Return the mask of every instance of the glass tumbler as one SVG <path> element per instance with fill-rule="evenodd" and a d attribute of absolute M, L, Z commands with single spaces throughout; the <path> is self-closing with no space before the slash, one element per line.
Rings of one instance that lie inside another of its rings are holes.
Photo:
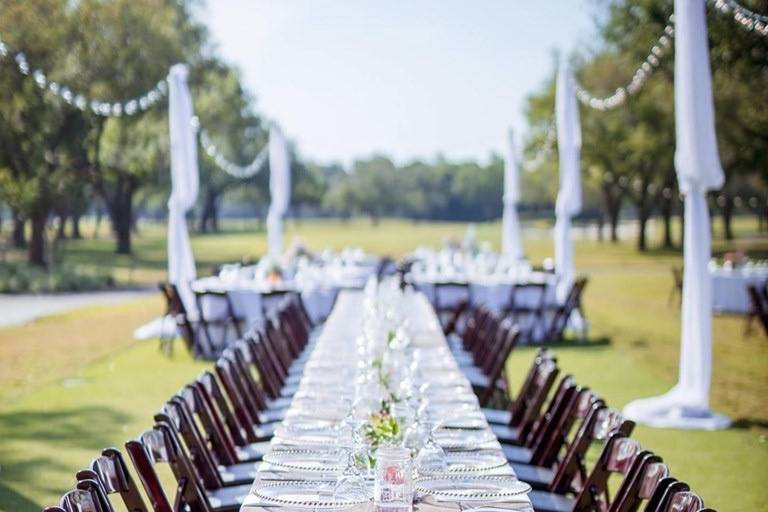
<path fill-rule="evenodd" d="M 410 450 L 400 447 L 381 447 L 377 450 L 376 463 L 376 474 L 374 492 L 374 504 L 377 512 L 412 512 L 413 506 L 413 467 Z"/>

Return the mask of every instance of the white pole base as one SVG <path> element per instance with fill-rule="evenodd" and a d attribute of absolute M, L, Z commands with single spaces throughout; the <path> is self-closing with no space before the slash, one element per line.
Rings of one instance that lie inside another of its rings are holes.
<path fill-rule="evenodd" d="M 640 424 L 658 428 L 671 428 L 693 430 L 705 430 L 712 431 L 728 428 L 731 424 L 731 420 L 727 417 L 715 414 L 708 407 L 695 406 L 680 399 L 679 394 L 673 391 L 669 393 L 658 397 L 636 400 L 626 405 L 623 411 L 625 417 Z"/>

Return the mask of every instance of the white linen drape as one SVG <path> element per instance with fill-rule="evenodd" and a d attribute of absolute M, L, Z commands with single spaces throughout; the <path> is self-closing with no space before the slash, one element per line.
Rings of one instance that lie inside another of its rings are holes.
<path fill-rule="evenodd" d="M 503 206 L 502 229 L 502 253 L 512 259 L 517 260 L 523 258 L 522 236 L 517 211 L 517 204 L 520 198 L 520 181 L 518 164 L 514 141 L 514 134 L 511 128 L 508 135 L 509 139 L 505 160 Z"/>
<path fill-rule="evenodd" d="M 190 282 L 196 278 L 196 269 L 185 218 L 186 214 L 193 206 L 197 198 L 199 186 L 197 142 L 193 125 L 194 114 L 191 97 L 187 85 L 188 68 L 182 64 L 177 64 L 171 67 L 168 78 L 169 86 L 169 122 L 172 190 L 168 203 L 169 212 L 167 249 L 168 253 L 168 280 L 177 286 L 183 302 L 189 313 L 193 313 L 197 310 Z"/>
<path fill-rule="evenodd" d="M 271 201 L 267 217 L 268 254 L 273 260 L 277 261 L 283 253 L 283 224 L 282 220 L 288 208 L 290 201 L 291 178 L 290 165 L 290 158 L 287 143 L 283 134 L 279 127 L 273 125 L 270 130 L 269 144 L 270 188 Z"/>
<path fill-rule="evenodd" d="M 556 204 L 556 222 L 554 232 L 555 269 L 558 280 L 556 295 L 559 302 L 564 301 L 574 281 L 575 273 L 572 241 L 571 236 L 571 218 L 581 210 L 581 188 L 580 165 L 581 133 L 579 111 L 572 75 L 569 64 L 563 60 L 559 69 L 556 88 L 556 118 L 559 159 L 559 188 Z"/>
<path fill-rule="evenodd" d="M 684 270 L 681 323 L 681 346 L 678 384 L 666 394 L 659 397 L 633 401 L 625 407 L 625 414 L 636 421 L 655 426 L 700 429 L 714 429 L 728 427 L 729 419 L 712 414 L 709 410 L 709 395 L 712 359 L 712 287 L 708 264 L 711 254 L 710 221 L 706 198 L 707 191 L 721 188 L 724 179 L 719 157 L 716 137 L 704 0 L 675 0 L 675 95 L 676 141 L 675 165 L 680 189 L 685 197 Z"/>

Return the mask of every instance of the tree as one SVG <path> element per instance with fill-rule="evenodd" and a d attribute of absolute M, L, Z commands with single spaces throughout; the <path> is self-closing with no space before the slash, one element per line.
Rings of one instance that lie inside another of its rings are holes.
<path fill-rule="evenodd" d="M 79 38 L 72 54 L 78 56 L 81 84 L 92 96 L 114 101 L 123 101 L 140 96 L 165 78 L 171 65 L 184 59 L 182 34 L 177 29 L 177 17 L 184 12 L 181 7 L 162 0 L 117 0 L 105 3 L 98 0 L 83 0 L 78 2 L 75 15 L 83 37 Z M 166 102 L 161 102 L 155 110 L 131 118 L 125 117 L 94 120 L 94 127 L 91 134 L 89 156 L 91 176 L 95 189 L 106 205 L 116 238 L 116 253 L 130 253 L 134 195 L 156 173 L 167 167 L 167 137 Z"/>
<path fill-rule="evenodd" d="M 726 182 L 717 204 L 723 219 L 724 236 L 727 240 L 733 237 L 731 226 L 736 184 L 748 176 L 757 175 L 761 177 L 760 187 L 764 192 L 768 178 L 768 96 L 755 91 L 765 91 L 768 86 L 768 39 L 745 30 L 730 15 L 721 13 L 708 4 L 708 28 L 718 142 L 721 160 L 725 172 Z M 673 8 L 672 0 L 610 0 L 606 3 L 609 11 L 601 32 L 609 48 L 616 53 L 629 56 L 640 64 L 647 54 L 649 47 L 662 31 Z M 659 69 L 651 80 L 665 89 L 656 93 L 657 106 L 664 106 L 668 122 L 674 123 L 672 95 L 674 56 L 671 51 L 661 62 Z M 744 1 L 746 6 L 762 12 L 768 7 L 764 1 Z M 663 210 L 666 216 L 674 197 L 671 187 L 667 186 L 668 193 Z M 641 97 L 655 94 L 644 89 L 640 93 Z M 674 139 L 669 139 L 669 145 L 673 145 Z M 666 179 L 667 185 L 671 185 L 671 180 Z"/>
<path fill-rule="evenodd" d="M 38 77 L 33 78 L 19 72 L 14 61 L 0 58 L 0 187 L 4 200 L 14 212 L 15 221 L 14 238 L 19 245 L 24 242 L 23 225 L 29 221 L 31 232 L 28 248 L 28 260 L 30 264 L 43 267 L 47 265 L 45 230 L 54 205 L 61 202 L 67 189 L 77 185 L 72 183 L 82 178 L 83 162 L 80 142 L 87 131 L 86 116 L 46 93 L 37 84 Z M 67 4 L 51 0 L 35 0 L 27 2 L 4 1 L 0 7 L 0 32 L 9 44 L 11 52 L 22 51 L 29 66 L 46 70 L 49 75 L 41 78 L 61 80 L 68 75 L 66 46 L 72 32 L 71 12 Z M 50 24 L 49 19 L 56 19 L 58 23 Z"/>
<path fill-rule="evenodd" d="M 212 56 L 201 63 L 196 67 L 192 80 L 195 108 L 201 124 L 211 141 L 225 158 L 236 165 L 245 166 L 251 163 L 268 143 L 267 131 L 263 128 L 261 118 L 255 113 L 253 97 L 242 87 L 239 72 Z M 212 156 L 200 151 L 200 166 L 202 207 L 198 227 L 201 232 L 218 231 L 221 199 L 227 190 L 237 186 L 253 186 L 265 188 L 268 182 L 268 166 L 266 161 L 256 176 L 243 179 L 230 176 L 219 167 Z"/>

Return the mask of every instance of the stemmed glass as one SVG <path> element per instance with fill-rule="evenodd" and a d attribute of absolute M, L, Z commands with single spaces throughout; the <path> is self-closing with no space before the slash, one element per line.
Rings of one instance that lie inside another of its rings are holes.
<path fill-rule="evenodd" d="M 437 443 L 434 437 L 434 432 L 440 425 L 430 421 L 419 422 L 420 437 L 423 441 L 422 445 L 415 459 L 415 464 L 417 472 L 421 475 L 437 475 L 447 473 L 448 467 L 446 454 L 442 447 Z"/>
<path fill-rule="evenodd" d="M 362 440 L 357 429 L 350 429 L 351 424 L 345 421 L 340 430 L 339 442 L 341 450 L 343 468 L 337 478 L 333 491 L 333 501 L 364 501 L 370 498 L 370 490 L 365 481 L 371 470 L 369 449 Z"/>

